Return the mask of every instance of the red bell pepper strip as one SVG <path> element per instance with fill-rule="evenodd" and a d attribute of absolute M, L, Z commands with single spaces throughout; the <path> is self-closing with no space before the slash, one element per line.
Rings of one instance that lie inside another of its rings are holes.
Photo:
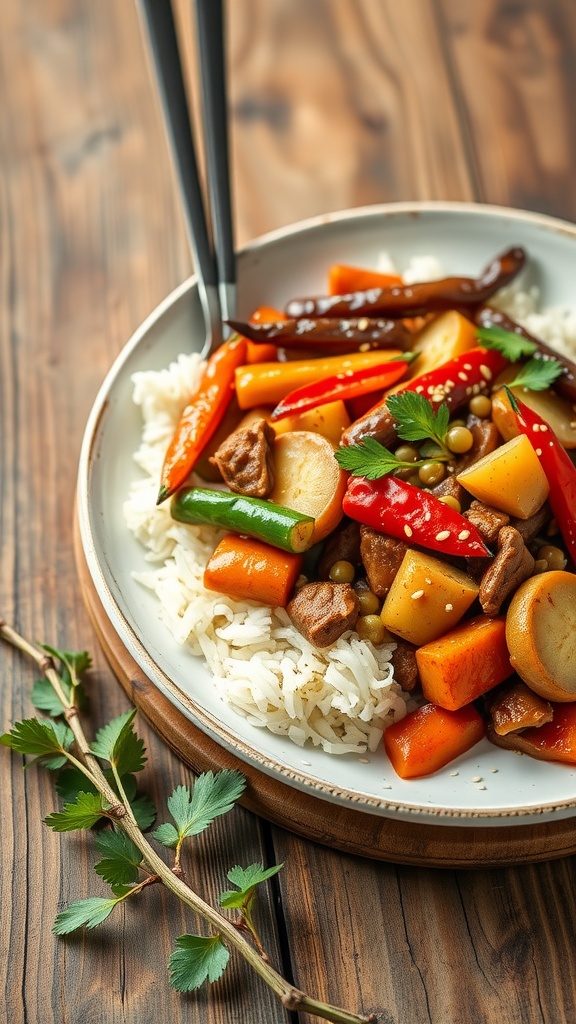
<path fill-rule="evenodd" d="M 442 502 L 432 494 L 395 477 L 389 475 L 375 480 L 370 480 L 360 476 L 350 476 L 343 502 L 343 511 L 349 517 L 378 531 L 419 546 L 449 555 L 464 557 L 486 557 L 490 555 L 477 530 L 464 516 Z"/>
<path fill-rule="evenodd" d="M 540 416 L 506 389 L 510 403 L 516 415 L 516 421 L 519 431 L 527 436 L 538 457 L 548 481 L 550 489 L 548 499 L 554 516 L 572 560 L 576 564 L 576 469 L 570 458 L 551 428 Z"/>
<path fill-rule="evenodd" d="M 409 364 L 408 360 L 389 360 L 383 364 L 356 371 L 346 371 L 294 390 L 279 402 L 271 415 L 271 420 L 275 421 L 288 416 L 302 413 L 310 409 L 338 400 L 347 400 L 390 387 L 402 377 L 408 368 Z"/>
<path fill-rule="evenodd" d="M 505 357 L 495 349 L 477 347 L 454 358 L 425 374 L 413 378 L 404 384 L 397 392 L 412 391 L 423 395 L 436 408 L 444 401 L 452 412 L 465 404 L 473 395 L 487 391 L 498 374 L 509 364 Z M 372 436 L 387 447 L 396 439 L 396 425 L 384 398 L 363 416 L 352 424 L 343 434 L 342 443 L 346 445 L 357 443 L 365 436 Z"/>
<path fill-rule="evenodd" d="M 198 389 L 183 412 L 166 454 L 161 474 L 161 482 L 157 503 L 159 504 L 177 490 L 186 480 L 201 453 L 222 419 L 233 394 L 236 368 L 244 364 L 246 357 L 246 340 L 235 336 L 217 349 L 210 357 Z"/>
<path fill-rule="evenodd" d="M 425 704 L 386 729 L 383 736 L 384 747 L 394 770 L 404 780 L 432 774 L 474 746 L 485 734 L 485 726 L 482 718 L 472 704 L 455 711 L 449 711 L 431 704 Z"/>

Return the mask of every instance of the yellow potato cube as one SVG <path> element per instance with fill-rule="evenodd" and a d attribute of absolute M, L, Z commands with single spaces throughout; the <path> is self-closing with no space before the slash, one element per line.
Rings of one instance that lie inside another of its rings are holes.
<path fill-rule="evenodd" d="M 411 346 L 412 350 L 419 353 L 418 359 L 414 361 L 411 376 L 419 376 L 456 357 L 473 348 L 478 344 L 474 325 L 458 312 L 452 310 L 441 314 L 430 321 L 418 332 Z"/>
<path fill-rule="evenodd" d="M 542 506 L 549 493 L 549 485 L 535 450 L 527 437 L 522 434 L 511 439 L 491 453 L 485 456 L 457 476 L 458 482 L 476 498 L 515 517 L 527 519 Z"/>
<path fill-rule="evenodd" d="M 420 646 L 438 638 L 455 626 L 477 597 L 479 586 L 463 572 L 427 554 L 408 549 L 386 598 L 381 613 L 382 622 L 387 629 L 413 644 Z"/>
<path fill-rule="evenodd" d="M 286 417 L 272 423 L 277 436 L 292 431 L 309 431 L 320 434 L 326 438 L 336 447 L 340 444 L 342 433 L 351 423 L 344 401 L 339 400 L 324 404 L 306 412 Z"/>

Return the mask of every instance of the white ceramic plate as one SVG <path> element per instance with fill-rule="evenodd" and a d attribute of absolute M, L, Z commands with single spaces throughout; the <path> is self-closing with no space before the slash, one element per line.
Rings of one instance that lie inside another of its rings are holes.
<path fill-rule="evenodd" d="M 438 773 L 422 780 L 403 781 L 396 777 L 383 751 L 360 759 L 357 755 L 333 756 L 314 748 L 302 749 L 268 731 L 251 726 L 217 697 L 204 664 L 177 645 L 158 619 L 155 597 L 132 579 L 131 572 L 147 568 L 140 545 L 127 531 L 121 509 L 136 470 L 132 458 L 141 433 L 140 413 L 132 403 L 132 375 L 136 370 L 163 369 L 181 352 L 201 349 L 204 330 L 194 279 L 183 284 L 155 310 L 124 348 L 101 387 L 88 422 L 79 465 L 78 508 L 81 541 L 90 573 L 110 623 L 133 658 L 152 681 L 189 719 L 237 756 L 285 782 L 321 798 L 384 816 L 407 815 L 439 824 L 500 826 L 567 817 L 576 813 L 576 772 L 569 766 L 541 762 L 482 743 Z M 290 297 L 324 292 L 327 266 L 335 261 L 375 266 L 382 251 L 390 252 L 399 270 L 415 255 L 437 254 L 447 273 L 475 275 L 496 254 L 513 245 L 524 245 L 531 259 L 524 280 L 539 285 L 543 306 L 574 303 L 574 269 L 576 265 L 576 227 L 542 216 L 500 208 L 458 204 L 419 204 L 411 203 L 359 209 L 320 218 L 269 235 L 247 246 L 239 256 L 239 315 L 246 315 L 259 304 L 282 305 Z"/>

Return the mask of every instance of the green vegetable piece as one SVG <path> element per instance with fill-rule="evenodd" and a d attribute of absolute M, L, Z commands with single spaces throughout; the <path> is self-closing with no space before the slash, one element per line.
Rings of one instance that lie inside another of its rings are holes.
<path fill-rule="evenodd" d="M 172 987 L 181 992 L 188 992 L 199 988 L 205 980 L 213 982 L 219 979 L 227 966 L 229 958 L 229 952 L 222 942 L 219 935 L 214 936 L 182 935 L 177 940 L 177 949 L 173 951 L 169 959 L 170 980 Z"/>
<path fill-rule="evenodd" d="M 228 909 L 242 908 L 251 903 L 254 897 L 256 887 L 278 873 L 282 869 L 283 864 L 275 865 L 265 870 L 262 865 L 256 863 L 244 868 L 237 865 L 227 873 L 228 879 L 238 888 L 234 890 L 228 890 L 220 894 L 220 905 Z"/>
<path fill-rule="evenodd" d="M 83 926 L 92 929 L 101 923 L 106 919 L 117 904 L 124 897 L 108 898 L 94 897 L 74 902 L 57 915 L 53 928 L 53 933 L 60 936 L 70 933 Z"/>
<path fill-rule="evenodd" d="M 300 553 L 311 547 L 315 520 L 311 517 L 262 499 L 221 491 L 198 488 L 184 488 L 177 492 L 171 503 L 171 516 L 177 521 L 192 524 L 206 524 L 226 529 L 258 539 L 286 551 Z"/>
<path fill-rule="evenodd" d="M 509 383 L 507 387 L 521 387 L 528 390 L 539 391 L 545 390 L 552 385 L 562 372 L 562 364 L 557 360 L 535 356 L 520 368 L 515 378 Z"/>
<path fill-rule="evenodd" d="M 483 347 L 497 350 L 511 362 L 516 362 L 523 358 L 532 356 L 537 350 L 537 346 L 534 342 L 520 334 L 515 333 L 495 325 L 490 327 L 476 327 L 476 335 Z"/>
<path fill-rule="evenodd" d="M 74 803 L 66 803 L 61 812 L 54 812 L 44 819 L 46 825 L 56 832 L 72 831 L 91 828 L 105 815 L 109 806 L 104 800 L 103 796 L 98 793 L 81 792 Z"/>

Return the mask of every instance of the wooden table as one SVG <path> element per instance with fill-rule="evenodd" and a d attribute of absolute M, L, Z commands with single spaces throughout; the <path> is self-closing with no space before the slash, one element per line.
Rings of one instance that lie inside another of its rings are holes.
<path fill-rule="evenodd" d="M 71 544 L 75 477 L 82 429 L 98 387 L 109 365 L 138 324 L 191 271 L 179 204 L 132 0 L 28 0 L 0 5 L 0 167 L 0 432 L 2 483 L 0 517 L 0 616 L 34 639 L 71 649 L 90 648 L 94 657 L 90 699 L 90 718 L 97 726 L 130 706 L 100 652 L 81 596 Z M 576 220 L 574 109 L 576 102 L 576 17 L 571 0 L 475 0 L 245 0 L 230 4 L 229 45 L 234 181 L 238 243 L 313 214 L 375 202 L 414 199 L 478 200 L 529 208 Z M 377 1011 L 385 1024 L 553 1024 L 576 1021 L 574 956 L 575 864 L 572 858 L 506 869 L 443 871 L 370 862 L 302 840 L 238 807 L 201 837 L 189 878 L 214 902 L 227 869 L 235 862 L 285 862 L 279 881 L 260 905 L 261 930 L 273 961 L 307 991 L 354 1010 Z M 81 835 L 57 836 L 40 822 L 56 805 L 51 778 L 3 750 L 1 807 L 2 966 L 7 965 L 6 1020 L 13 1024 L 151 1024 L 201 1021 L 205 1024 L 286 1024 L 288 1014 L 237 959 L 221 982 L 187 998 L 170 990 L 165 966 L 176 936 L 195 925 L 159 886 L 147 893 L 146 906 L 122 911 L 99 930 L 60 941 L 50 934 L 55 912 L 69 901 L 104 892 L 92 869 L 94 854 Z M 2 728 L 33 713 L 29 697 L 35 670 L 20 656 L 1 646 Z M 158 804 L 190 774 L 144 723 L 139 724 L 150 754 L 145 783 Z M 187 2 L 178 5 L 186 49 L 191 41 Z"/>

